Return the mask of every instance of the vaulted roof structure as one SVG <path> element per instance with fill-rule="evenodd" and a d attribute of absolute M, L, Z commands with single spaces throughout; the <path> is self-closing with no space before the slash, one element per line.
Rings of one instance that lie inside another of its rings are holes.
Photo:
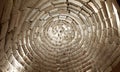
<path fill-rule="evenodd" d="M 0 72 L 109 72 L 113 71 L 113 72 L 117 71 L 120 72 L 119 70 L 120 66 L 119 61 L 120 63 L 120 7 L 117 0 L 0 0 Z"/>

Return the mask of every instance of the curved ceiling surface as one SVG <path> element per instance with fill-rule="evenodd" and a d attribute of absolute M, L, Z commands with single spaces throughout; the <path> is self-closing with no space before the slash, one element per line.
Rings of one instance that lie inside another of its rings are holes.
<path fill-rule="evenodd" d="M 0 28 L 1 26 L 0 35 L 0 47 L 1 45 L 0 52 L 0 69 L 4 72 L 109 72 L 113 69 L 112 68 L 116 66 L 120 60 L 120 10 L 119 6 L 115 0 L 6 0 L 4 1 L 5 5 L 2 12 L 0 12 L 1 18 L 1 23 Z"/>

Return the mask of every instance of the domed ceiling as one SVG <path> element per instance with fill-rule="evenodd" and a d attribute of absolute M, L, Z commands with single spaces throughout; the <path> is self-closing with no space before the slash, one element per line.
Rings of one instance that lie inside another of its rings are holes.
<path fill-rule="evenodd" d="M 120 60 L 120 8 L 116 1 L 114 0 L 5 0 L 1 3 L 1 7 L 0 16 L 1 14 L 0 23 L 0 58 L 0 66 L 1 72 L 108 72 L 112 71 L 112 68 L 116 66 Z"/>

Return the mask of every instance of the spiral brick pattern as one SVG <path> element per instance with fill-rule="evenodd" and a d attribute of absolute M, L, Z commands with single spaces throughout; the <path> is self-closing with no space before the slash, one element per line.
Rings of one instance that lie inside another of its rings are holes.
<path fill-rule="evenodd" d="M 5 2 L 4 0 L 5 6 L 3 10 L 3 13 L 0 12 L 0 16 L 2 14 L 1 20 L 0 21 L 1 23 L 0 28 L 1 26 L 0 35 L 0 47 L 1 45 L 0 52 L 0 70 L 3 72 L 110 72 L 116 65 L 120 60 L 120 9 L 115 0 L 6 0 Z"/>

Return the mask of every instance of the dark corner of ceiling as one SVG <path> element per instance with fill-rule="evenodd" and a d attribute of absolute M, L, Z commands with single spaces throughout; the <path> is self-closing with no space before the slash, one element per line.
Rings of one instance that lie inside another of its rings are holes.
<path fill-rule="evenodd" d="M 120 72 L 120 61 L 112 70 L 111 72 Z"/>
<path fill-rule="evenodd" d="M 1 70 L 0 68 L 0 72 L 4 72 Z"/>
<path fill-rule="evenodd" d="M 117 0 L 118 5 L 120 6 L 120 0 Z"/>

